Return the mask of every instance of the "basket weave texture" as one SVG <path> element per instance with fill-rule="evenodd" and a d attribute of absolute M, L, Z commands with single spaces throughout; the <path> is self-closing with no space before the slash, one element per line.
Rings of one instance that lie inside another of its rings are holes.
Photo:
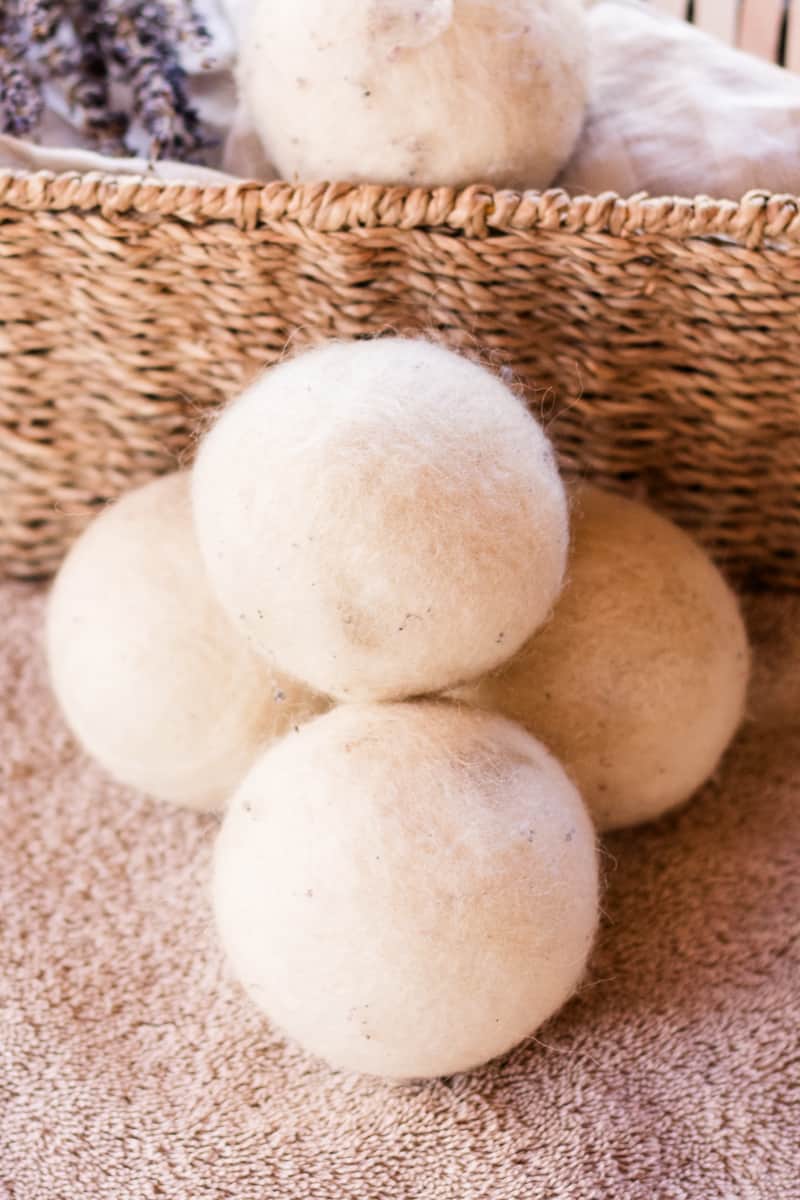
<path fill-rule="evenodd" d="M 480 349 L 499 368 L 509 368 L 556 441 L 568 478 L 583 476 L 648 498 L 698 535 L 732 576 L 777 586 L 800 587 L 800 199 L 752 192 L 739 203 L 706 199 L 571 198 L 558 190 L 520 195 L 478 186 L 459 191 L 340 185 L 190 186 L 94 175 L 2 174 L 0 178 L 0 574 L 28 577 L 50 574 L 99 503 L 189 460 L 197 429 L 214 407 L 240 390 L 260 369 L 290 351 L 326 338 L 424 331 L 457 348 Z"/>

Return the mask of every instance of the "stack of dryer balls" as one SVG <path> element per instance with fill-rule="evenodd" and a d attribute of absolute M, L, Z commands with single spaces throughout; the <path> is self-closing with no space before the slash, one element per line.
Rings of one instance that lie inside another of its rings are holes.
<path fill-rule="evenodd" d="M 163 800 L 201 809 L 222 809 L 262 746 L 327 707 L 325 701 L 254 654 L 235 629 L 209 587 L 193 531 L 189 474 L 176 472 L 131 492 L 97 516 L 73 547 L 57 577 L 48 605 L 47 634 L 51 683 L 72 728 L 86 749 L 117 779 Z"/>
<path fill-rule="evenodd" d="M 686 535 L 642 506 L 586 487 L 568 501 L 543 429 L 510 389 L 487 369 L 425 341 L 387 339 L 321 347 L 269 370 L 223 413 L 202 443 L 194 470 L 151 483 L 106 510 L 75 544 L 56 581 L 48 610 L 48 644 L 53 686 L 76 735 L 115 777 L 165 799 L 200 808 L 227 807 L 216 849 L 213 890 L 218 929 L 235 972 L 259 1007 L 302 1044 L 337 1066 L 396 1077 L 433 1076 L 470 1068 L 508 1049 L 534 1030 L 570 996 L 584 969 L 598 919 L 598 875 L 594 832 L 648 820 L 685 801 L 715 768 L 743 713 L 749 653 L 736 601 L 709 559 Z"/>

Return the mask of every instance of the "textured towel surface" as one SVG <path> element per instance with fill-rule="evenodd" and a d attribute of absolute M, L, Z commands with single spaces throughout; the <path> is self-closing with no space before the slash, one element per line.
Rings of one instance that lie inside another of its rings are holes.
<path fill-rule="evenodd" d="M 161 808 L 110 784 L 74 747 L 48 696 L 39 642 L 42 592 L 7 584 L 0 591 L 0 1191 L 1 1200 L 271 1200 L 282 1197 L 306 1200 L 600 1200 L 793 1200 L 800 1196 L 800 917 L 800 597 L 763 597 L 748 604 L 758 658 L 749 722 L 716 779 L 686 811 L 657 825 L 607 839 L 605 926 L 584 989 L 535 1041 L 475 1074 L 424 1084 L 390 1084 L 336 1074 L 289 1046 L 256 1015 L 225 973 L 210 925 L 205 886 L 214 820 Z"/>

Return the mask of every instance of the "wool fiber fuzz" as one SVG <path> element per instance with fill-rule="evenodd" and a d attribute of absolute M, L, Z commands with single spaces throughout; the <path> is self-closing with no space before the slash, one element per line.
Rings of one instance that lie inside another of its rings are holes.
<path fill-rule="evenodd" d="M 493 373 L 447 350 L 422 341 L 388 338 L 354 343 L 331 343 L 271 369 L 224 412 L 201 446 L 194 471 L 193 496 L 198 540 L 214 585 L 226 609 L 259 650 L 288 673 L 324 693 L 343 699 L 397 699 L 438 690 L 478 676 L 508 658 L 546 617 L 560 591 L 568 547 L 567 504 L 550 443 L 521 401 Z"/>
<path fill-rule="evenodd" d="M 291 734 L 260 758 L 233 798 L 216 845 L 213 890 L 217 926 L 234 971 L 258 1007 L 306 1048 L 340 1068 L 393 1077 L 430 1077 L 469 1069 L 511 1048 L 566 1002 L 582 976 L 598 919 L 598 877 L 593 827 L 578 793 L 554 758 L 521 727 L 498 716 L 433 700 L 403 704 L 342 706 Z"/>
<path fill-rule="evenodd" d="M 580 0 L 315 0 L 276 5 L 272 0 L 251 0 L 240 25 L 240 89 L 268 153 L 285 178 L 342 180 L 405 184 L 457 186 L 480 181 L 519 189 L 548 186 L 567 160 L 580 131 L 585 106 L 587 63 L 585 19 Z"/>
<path fill-rule="evenodd" d="M 302 686 L 271 671 L 239 635 L 212 594 L 193 535 L 188 475 L 177 472 L 127 494 L 97 517 L 70 551 L 57 577 L 48 603 L 46 635 L 51 682 L 67 720 L 82 745 L 117 779 L 161 799 L 200 809 L 222 807 L 260 750 L 270 740 L 326 706 Z"/>
<path fill-rule="evenodd" d="M 710 776 L 743 717 L 749 667 L 747 636 L 736 598 L 706 554 L 681 529 L 640 504 L 587 486 L 578 496 L 572 515 L 572 546 L 566 586 L 551 619 L 505 669 L 457 693 L 458 697 L 518 720 L 545 743 L 571 773 L 601 831 L 647 822 L 685 801 Z"/>

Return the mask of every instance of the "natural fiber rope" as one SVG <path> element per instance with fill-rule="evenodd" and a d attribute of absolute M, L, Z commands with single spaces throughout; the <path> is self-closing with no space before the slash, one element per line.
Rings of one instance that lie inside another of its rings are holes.
<path fill-rule="evenodd" d="M 800 199 L 750 192 L 741 202 L 672 198 L 570 197 L 560 190 L 520 195 L 477 185 L 460 191 L 334 184 L 196 186 L 129 177 L 0 173 L 0 573 L 31 575 L 52 572 L 69 541 L 102 501 L 185 459 L 203 416 L 286 350 L 326 338 L 423 331 L 511 369 L 536 411 L 550 421 L 566 470 L 647 495 L 700 535 L 732 573 L 796 587 L 800 578 Z"/>
<path fill-rule="evenodd" d="M 532 231 L 539 228 L 582 234 L 607 233 L 617 236 L 663 233 L 673 237 L 726 236 L 752 248 L 778 237 L 800 244 L 800 198 L 752 190 L 739 203 L 700 196 L 692 200 L 675 197 L 650 198 L 643 195 L 624 200 L 610 192 L 597 197 L 573 197 L 556 188 L 543 193 L 496 192 L 487 186 L 430 189 L 341 184 L 234 183 L 214 186 L 161 181 L 132 176 L 0 172 L 0 204 L 26 211 L 98 210 L 106 217 L 130 213 L 179 217 L 193 222 L 230 221 L 244 230 L 287 219 L 323 232 L 382 227 L 402 229 L 445 227 L 477 237 L 492 231 Z"/>

